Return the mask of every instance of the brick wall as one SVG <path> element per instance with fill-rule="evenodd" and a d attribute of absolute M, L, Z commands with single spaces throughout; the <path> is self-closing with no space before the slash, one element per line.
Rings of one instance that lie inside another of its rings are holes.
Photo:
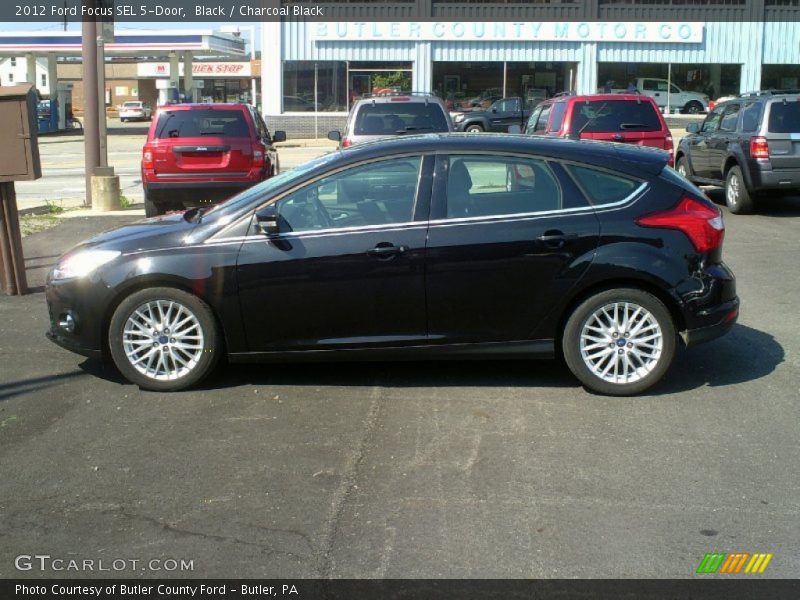
<path fill-rule="evenodd" d="M 315 120 L 313 114 L 305 115 L 266 115 L 265 119 L 270 131 L 282 130 L 286 131 L 289 140 L 295 139 L 326 138 L 328 131 L 333 130 L 343 131 L 346 123 L 347 115 L 327 115 L 321 112 L 317 118 L 317 129 L 315 137 Z"/>

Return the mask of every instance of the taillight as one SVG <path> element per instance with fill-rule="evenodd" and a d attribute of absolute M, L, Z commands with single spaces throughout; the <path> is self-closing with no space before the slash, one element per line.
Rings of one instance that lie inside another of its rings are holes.
<path fill-rule="evenodd" d="M 253 152 L 252 167 L 263 167 L 265 163 L 265 158 L 266 148 L 261 144 L 255 144 L 253 148 Z"/>
<path fill-rule="evenodd" d="M 342 139 L 342 147 L 345 148 L 352 146 L 352 140 L 350 140 L 350 139 L 346 137 Z"/>
<path fill-rule="evenodd" d="M 154 167 L 153 153 L 152 148 L 146 146 L 143 148 L 142 163 L 142 168 L 147 169 L 153 169 Z"/>
<path fill-rule="evenodd" d="M 673 152 L 674 148 L 674 143 L 673 138 L 671 134 L 667 134 L 665 140 L 664 149 L 669 152 L 668 166 L 674 167 L 674 156 Z"/>
<path fill-rule="evenodd" d="M 760 159 L 769 159 L 769 146 L 766 138 L 762 136 L 755 136 L 750 138 L 750 152 L 751 158 Z"/>
<path fill-rule="evenodd" d="M 716 208 L 689 197 L 683 197 L 676 206 L 670 209 L 638 218 L 636 222 L 638 226 L 679 230 L 687 236 L 698 253 L 711 251 L 721 246 L 725 230 L 721 212 Z"/>

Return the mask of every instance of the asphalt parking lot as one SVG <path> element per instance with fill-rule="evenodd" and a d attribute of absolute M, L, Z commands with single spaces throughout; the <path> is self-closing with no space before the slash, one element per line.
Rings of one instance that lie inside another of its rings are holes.
<path fill-rule="evenodd" d="M 0 298 L 0 577 L 85 576 L 294 578 L 301 577 L 531 577 L 692 577 L 706 551 L 775 553 L 764 577 L 796 577 L 800 569 L 800 359 L 800 321 L 797 317 L 800 198 L 770 202 L 757 216 L 727 217 L 726 259 L 738 277 L 742 309 L 739 324 L 726 338 L 680 353 L 665 381 L 643 398 L 607 398 L 586 393 L 563 365 L 549 362 L 490 362 L 322 364 L 223 367 L 199 389 L 170 395 L 140 391 L 100 364 L 66 352 L 46 340 L 47 313 L 41 286 L 48 267 L 71 243 L 136 217 L 76 217 L 24 240 L 32 295 Z M 192 560 L 192 571 L 151 570 L 140 562 L 112 572 L 17 571 L 14 557 L 39 554 L 69 560 Z"/>

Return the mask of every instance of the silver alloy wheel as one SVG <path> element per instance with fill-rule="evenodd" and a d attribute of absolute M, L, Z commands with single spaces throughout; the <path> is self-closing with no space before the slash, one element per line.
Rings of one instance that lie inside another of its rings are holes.
<path fill-rule="evenodd" d="M 590 315 L 582 327 L 580 337 L 580 352 L 586 366 L 596 376 L 606 382 L 618 384 L 629 384 L 641 380 L 655 369 L 662 355 L 664 341 L 661 326 L 653 315 L 640 305 L 630 302 L 615 302 L 603 306 Z"/>
<path fill-rule="evenodd" d="M 175 380 L 185 376 L 193 370 L 203 354 L 204 342 L 204 335 L 202 327 L 196 315 L 185 306 L 172 300 L 154 300 L 140 306 L 128 317 L 123 330 L 122 343 L 125 354 L 131 365 L 140 373 L 151 379 L 163 381 L 168 380 Z"/>
<path fill-rule="evenodd" d="M 677 170 L 679 174 L 683 176 L 684 177 L 686 177 L 686 169 L 685 165 L 682 161 L 678 166 Z"/>
<path fill-rule="evenodd" d="M 735 207 L 739 203 L 740 186 L 740 182 L 736 173 L 731 173 L 728 180 L 728 184 L 726 192 L 726 198 L 729 206 Z"/>

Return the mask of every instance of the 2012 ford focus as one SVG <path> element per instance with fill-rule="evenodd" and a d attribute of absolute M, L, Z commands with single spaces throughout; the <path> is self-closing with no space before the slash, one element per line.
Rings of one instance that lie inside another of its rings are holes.
<path fill-rule="evenodd" d="M 51 319 L 50 340 L 85 356 L 110 357 L 126 378 L 148 390 L 178 390 L 198 383 L 224 354 L 232 361 L 434 358 L 475 356 L 546 357 L 562 355 L 575 376 L 590 390 L 613 395 L 638 394 L 665 375 L 679 344 L 691 345 L 718 337 L 734 326 L 739 308 L 734 276 L 722 261 L 723 223 L 719 210 L 694 186 L 669 168 L 664 151 L 616 144 L 516 136 L 447 134 L 397 138 L 336 152 L 275 177 L 215 207 L 151 219 L 99 235 L 64 254 L 49 276 L 46 295 Z"/>

